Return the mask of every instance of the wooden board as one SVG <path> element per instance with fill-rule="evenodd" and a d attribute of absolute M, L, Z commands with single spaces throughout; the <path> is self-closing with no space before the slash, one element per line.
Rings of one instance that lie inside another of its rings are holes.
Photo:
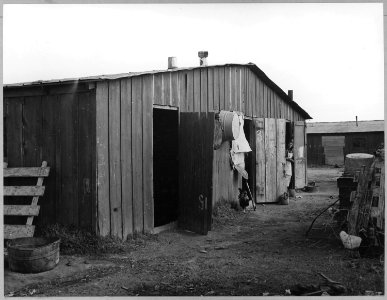
<path fill-rule="evenodd" d="M 172 73 L 171 74 L 171 84 L 172 92 L 171 90 L 172 101 L 171 105 L 177 107 L 181 106 L 180 105 L 180 92 L 179 94 L 180 88 L 179 74 L 178 72 L 174 72 Z"/>
<path fill-rule="evenodd" d="M 361 203 L 363 202 L 367 195 L 368 177 L 368 172 L 366 169 L 365 171 L 361 170 L 359 176 L 359 178 L 356 193 L 354 192 L 351 193 L 351 202 L 352 204 L 350 210 L 349 209 L 347 220 L 348 218 L 348 234 L 358 236 L 358 231 L 357 224 L 359 212 L 359 208 L 361 207 Z"/>
<path fill-rule="evenodd" d="M 219 86 L 218 84 L 219 90 L 219 110 L 227 110 L 226 103 L 225 84 L 225 68 L 223 67 L 219 67 L 218 70 L 218 79 Z"/>
<path fill-rule="evenodd" d="M 34 167 L 39 165 L 42 161 L 41 153 L 42 147 L 41 143 L 42 137 L 42 121 L 41 96 L 34 96 L 30 97 L 24 97 L 23 118 L 22 122 L 23 126 L 23 167 Z"/>
<path fill-rule="evenodd" d="M 121 154 L 121 162 L 122 180 L 121 184 L 122 190 L 122 223 L 123 239 L 126 240 L 128 236 L 133 233 L 133 212 L 132 189 L 132 104 L 131 83 L 131 79 L 125 79 L 121 81 Z"/>
<path fill-rule="evenodd" d="M 249 96 L 251 103 L 250 102 L 250 107 L 249 116 L 253 117 L 253 116 L 255 113 L 257 103 L 256 102 L 256 89 L 255 85 L 256 81 L 255 78 L 256 76 L 251 72 L 250 71 L 249 84 Z"/>
<path fill-rule="evenodd" d="M 230 68 L 230 103 L 231 110 L 233 110 L 238 111 L 237 92 L 236 79 L 236 72 L 237 68 L 231 67 L 233 68 Z"/>
<path fill-rule="evenodd" d="M 256 134 L 255 125 L 253 120 L 249 120 L 248 124 L 249 128 L 249 135 L 247 136 L 246 137 L 250 146 L 252 150 L 252 151 L 247 154 L 248 155 L 246 160 L 245 161 L 246 165 L 246 169 L 248 173 L 248 182 L 249 186 L 252 196 L 253 201 L 255 201 L 256 197 L 255 198 L 256 174 Z M 247 162 L 249 162 L 249 165 L 247 165 Z M 245 122 L 247 121 L 246 119 Z"/>
<path fill-rule="evenodd" d="M 31 205 L 32 207 L 37 206 L 39 198 L 39 196 L 35 196 L 32 198 Z M 38 177 L 36 186 L 39 187 L 41 187 L 43 184 L 44 177 Z M 34 218 L 33 216 L 29 216 L 27 219 L 26 225 L 32 225 Z M 47 162 L 45 161 L 42 162 L 42 167 L 47 167 Z"/>
<path fill-rule="evenodd" d="M 44 182 L 46 188 L 44 196 L 40 200 L 40 217 L 36 219 L 36 223 L 39 227 L 40 224 L 54 224 L 56 221 L 56 203 L 61 196 L 56 182 L 60 180 L 60 160 L 56 158 L 57 154 L 56 151 L 59 138 L 58 120 L 59 118 L 60 108 L 57 95 L 50 95 L 42 98 L 42 157 L 50 167 L 46 168 L 50 171 L 50 176 L 46 177 L 46 171 L 41 172 L 41 176 L 45 177 Z"/>
<path fill-rule="evenodd" d="M 3 213 L 4 215 L 23 216 L 38 216 L 39 214 L 40 206 L 36 205 L 35 206 L 27 205 L 4 205 L 3 208 Z"/>
<path fill-rule="evenodd" d="M 196 112 L 200 112 L 201 110 L 201 103 L 200 99 L 201 95 L 201 85 L 200 87 L 201 81 L 201 69 L 195 69 L 193 72 L 193 107 L 192 111 Z"/>
<path fill-rule="evenodd" d="M 153 76 L 145 76 L 143 79 L 142 89 L 143 87 L 142 98 L 142 111 L 143 115 L 142 120 L 142 131 L 143 139 L 142 137 L 143 147 L 142 145 L 143 153 L 142 161 L 143 165 L 143 198 L 144 204 L 143 208 L 144 220 L 144 232 L 149 233 L 153 230 L 154 224 L 153 177 L 153 97 L 154 99 L 153 90 Z"/>
<path fill-rule="evenodd" d="M 285 119 L 276 119 L 276 127 L 277 133 L 276 131 L 277 155 L 276 161 L 277 167 L 277 188 L 276 197 L 277 199 L 287 191 L 286 178 L 285 174 L 286 160 L 286 147 L 285 143 L 286 121 Z"/>
<path fill-rule="evenodd" d="M 255 185 L 256 201 L 257 203 L 262 202 L 266 202 L 266 196 L 265 198 L 266 188 L 266 174 L 265 169 L 266 165 L 265 148 L 265 123 L 263 118 L 254 118 L 254 121 L 256 136 L 256 187 Z"/>
<path fill-rule="evenodd" d="M 155 74 L 154 77 L 154 90 L 155 96 L 154 103 L 156 104 L 165 105 L 165 101 L 163 91 L 163 78 L 162 74 Z"/>
<path fill-rule="evenodd" d="M 44 186 L 4 186 L 4 196 L 41 196 L 44 194 L 45 188 Z"/>
<path fill-rule="evenodd" d="M 267 118 L 269 119 L 265 119 L 265 145 L 266 167 L 266 171 L 265 169 L 266 175 L 266 202 L 272 202 L 277 201 L 277 195 L 276 191 L 277 185 L 276 179 L 277 175 L 276 160 L 277 156 L 276 145 L 276 120 L 272 118 Z"/>
<path fill-rule="evenodd" d="M 93 108 L 94 97 L 91 96 L 90 93 L 78 93 L 79 125 L 79 131 L 78 154 L 79 161 L 78 162 L 78 180 L 79 192 L 78 205 L 79 209 L 78 218 L 78 223 L 81 228 L 90 229 L 93 227 L 92 219 L 93 209 L 94 192 L 92 187 L 93 179 L 92 165 L 96 162 L 91 154 L 95 152 L 95 139 L 92 133 L 95 125 L 93 116 L 95 112 Z"/>
<path fill-rule="evenodd" d="M 42 167 L 30 167 L 28 168 L 7 168 L 3 169 L 3 176 L 6 177 L 46 177 L 48 176 L 50 171 L 50 167 L 40 168 Z"/>
<path fill-rule="evenodd" d="M 110 234 L 121 239 L 122 239 L 122 214 L 121 191 L 121 149 L 120 118 L 121 114 L 120 109 L 120 80 L 114 80 L 109 83 L 109 177 L 110 179 L 109 184 L 110 218 Z"/>
<path fill-rule="evenodd" d="M 208 102 L 209 104 L 208 95 L 208 72 L 207 68 L 203 68 L 205 69 L 200 69 L 200 111 L 203 112 L 207 112 L 208 110 Z"/>
<path fill-rule="evenodd" d="M 144 227 L 143 204 L 144 199 L 143 196 L 143 168 L 142 164 L 143 154 L 143 140 L 142 142 L 143 134 L 143 124 L 142 117 L 143 119 L 142 106 L 142 77 L 133 77 L 132 80 L 132 165 L 133 195 L 133 226 L 134 232 L 138 233 L 142 232 Z"/>
<path fill-rule="evenodd" d="M 186 111 L 193 112 L 194 110 L 194 72 L 187 72 L 187 77 L 186 96 Z"/>
<path fill-rule="evenodd" d="M 178 73 L 179 83 L 179 98 L 180 106 L 179 104 L 180 111 L 187 111 L 187 77 L 188 77 L 186 72 L 180 72 Z"/>
<path fill-rule="evenodd" d="M 107 236 L 110 232 L 110 206 L 108 201 L 109 197 L 109 147 L 108 140 L 109 133 L 108 129 L 109 124 L 108 113 L 108 82 L 100 82 L 97 84 L 96 97 L 96 139 L 97 143 L 96 147 L 97 155 L 97 180 L 98 192 L 97 190 L 98 231 L 101 236 Z"/>
<path fill-rule="evenodd" d="M 214 73 L 214 83 L 213 87 L 214 101 L 213 107 L 214 111 L 219 111 L 220 109 L 220 97 L 219 78 L 219 68 L 214 67 L 216 68 L 213 69 Z"/>
<path fill-rule="evenodd" d="M 180 113 L 179 148 L 179 161 L 184 163 L 179 163 L 179 226 L 184 229 L 206 235 L 211 225 L 212 197 L 212 179 L 211 181 L 213 162 L 213 141 L 214 113 L 203 114 L 195 113 Z M 198 130 L 191 130 L 195 128 Z"/>
<path fill-rule="evenodd" d="M 5 137 L 4 142 L 6 142 L 6 147 L 4 155 L 7 157 L 8 162 L 12 163 L 12 166 L 20 167 L 23 166 L 23 138 L 22 140 L 23 132 L 23 124 L 22 120 L 23 104 L 24 103 L 23 98 L 5 98 L 4 108 L 5 110 L 5 124 L 4 128 L 5 132 Z"/>
<path fill-rule="evenodd" d="M 307 180 L 306 167 L 307 163 L 306 154 L 306 149 L 305 126 L 305 121 L 295 121 L 294 124 L 294 161 L 295 167 L 294 165 L 295 173 L 295 188 L 302 188 L 307 185 Z"/>
<path fill-rule="evenodd" d="M 225 67 L 224 81 L 225 85 L 225 91 L 224 95 L 225 99 L 225 110 L 233 110 L 231 96 L 232 98 L 231 85 L 232 85 L 231 78 L 231 68 L 229 67 Z"/>
<path fill-rule="evenodd" d="M 216 69 L 212 68 L 209 68 L 208 71 L 207 75 L 208 85 L 207 95 L 208 99 L 207 104 L 207 111 L 214 111 L 214 70 Z"/>
<path fill-rule="evenodd" d="M 4 225 L 4 239 L 12 239 L 24 237 L 31 237 L 34 235 L 35 227 L 36 226 L 30 225 Z"/>
<path fill-rule="evenodd" d="M 241 111 L 242 109 L 241 89 L 241 71 L 244 69 L 239 69 L 239 68 L 234 71 L 235 82 L 234 80 L 235 90 L 236 111 Z"/>
<path fill-rule="evenodd" d="M 78 127 L 78 100 L 76 94 L 65 94 L 60 96 L 61 104 L 61 110 L 60 129 L 61 137 L 60 142 L 61 154 L 61 201 L 57 207 L 59 208 L 58 223 L 69 224 L 78 226 L 78 143 L 78 136 L 79 132 Z"/>
<path fill-rule="evenodd" d="M 163 90 L 162 90 L 164 95 L 163 96 L 164 99 L 163 104 L 168 105 L 172 105 L 172 101 L 171 84 L 171 73 L 164 73 L 163 75 L 162 73 L 163 83 Z M 150 90 L 151 93 L 153 93 L 153 87 L 151 92 Z M 153 103 L 153 100 L 152 101 Z"/>

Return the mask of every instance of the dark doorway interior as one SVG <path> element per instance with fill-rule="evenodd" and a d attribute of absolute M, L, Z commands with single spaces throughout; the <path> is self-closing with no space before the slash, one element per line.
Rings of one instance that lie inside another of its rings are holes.
<path fill-rule="evenodd" d="M 153 171 L 154 193 L 154 226 L 156 227 L 164 225 L 177 220 L 178 214 L 178 110 L 157 109 L 153 108 Z"/>
<path fill-rule="evenodd" d="M 288 149 L 290 141 L 291 143 L 291 140 L 294 146 L 294 136 L 293 123 L 292 123 L 288 121 L 286 123 L 285 143 L 286 150 Z M 292 172 L 293 176 L 291 178 L 290 185 L 289 183 L 289 188 L 294 189 L 295 187 L 295 175 L 294 177 L 295 172 L 294 163 L 292 163 Z M 293 158 L 294 160 L 294 157 Z"/>
<path fill-rule="evenodd" d="M 247 180 L 243 178 L 242 181 L 242 189 L 248 191 L 247 184 L 246 185 L 247 182 L 251 192 L 253 198 L 255 198 L 254 193 L 255 181 L 254 183 L 255 173 L 254 175 L 255 170 L 253 160 L 253 155 L 255 155 L 254 151 L 250 152 L 245 153 L 245 170 L 247 171 L 248 175 L 248 180 Z M 252 142 L 251 134 L 252 132 L 251 128 L 252 126 L 252 121 L 247 119 L 244 119 L 244 132 L 247 140 L 251 148 L 254 149 Z M 249 196 L 250 198 L 250 193 Z"/>

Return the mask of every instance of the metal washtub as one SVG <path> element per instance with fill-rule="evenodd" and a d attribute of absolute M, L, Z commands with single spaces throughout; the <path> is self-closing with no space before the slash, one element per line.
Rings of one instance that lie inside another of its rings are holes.
<path fill-rule="evenodd" d="M 7 244 L 8 252 L 8 261 L 10 270 L 13 271 L 23 273 L 37 273 L 47 271 L 53 269 L 59 262 L 59 252 L 60 238 L 38 238 L 30 237 L 28 238 L 20 238 L 9 240 Z"/>

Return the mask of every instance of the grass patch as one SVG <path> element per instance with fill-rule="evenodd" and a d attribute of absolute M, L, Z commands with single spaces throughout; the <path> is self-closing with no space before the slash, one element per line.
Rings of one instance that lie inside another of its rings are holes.
<path fill-rule="evenodd" d="M 145 243 L 146 240 L 158 238 L 156 237 L 143 235 L 134 237 L 125 241 L 120 240 L 114 237 L 100 237 L 86 230 L 78 228 L 75 226 L 66 226 L 58 224 L 50 225 L 37 228 L 36 236 L 48 238 L 55 237 L 61 239 L 60 248 L 61 254 L 69 255 L 73 255 L 77 254 L 82 255 L 95 255 L 123 253 L 134 249 L 140 245 Z"/>

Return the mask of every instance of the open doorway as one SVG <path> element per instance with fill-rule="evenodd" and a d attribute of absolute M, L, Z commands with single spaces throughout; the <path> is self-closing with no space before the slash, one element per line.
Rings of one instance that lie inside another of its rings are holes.
<path fill-rule="evenodd" d="M 245 135 L 246 138 L 252 150 L 253 151 L 245 153 L 245 170 L 246 170 L 248 174 L 248 178 L 247 180 L 243 178 L 242 181 L 242 189 L 246 191 L 250 190 L 252 198 L 255 199 L 255 188 L 254 190 L 255 184 L 255 153 L 254 148 L 255 150 L 254 142 L 252 138 L 252 120 L 246 119 L 244 119 L 244 124 L 243 128 Z"/>
<path fill-rule="evenodd" d="M 289 144 L 291 141 L 294 146 L 294 130 L 293 123 L 289 122 L 291 121 L 286 121 L 286 125 L 285 142 L 285 146 L 288 151 Z M 290 189 L 294 189 L 295 187 L 295 175 L 294 177 L 295 172 L 294 163 L 292 163 L 292 175 L 289 186 Z M 294 155 L 293 158 L 294 160 Z"/>
<path fill-rule="evenodd" d="M 153 111 L 153 173 L 154 195 L 154 227 L 162 226 L 177 220 L 178 216 L 178 110 L 154 108 Z"/>

